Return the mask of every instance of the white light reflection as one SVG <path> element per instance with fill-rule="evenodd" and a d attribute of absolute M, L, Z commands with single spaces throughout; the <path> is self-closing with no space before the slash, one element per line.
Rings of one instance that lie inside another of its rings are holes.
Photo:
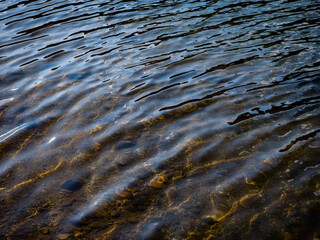
<path fill-rule="evenodd" d="M 56 138 L 57 137 L 53 137 L 48 141 L 48 145 L 49 144 L 55 140 Z"/>
<path fill-rule="evenodd" d="M 4 141 L 11 136 L 20 131 L 26 127 L 27 123 L 25 123 L 15 128 L 0 136 L 0 143 Z"/>

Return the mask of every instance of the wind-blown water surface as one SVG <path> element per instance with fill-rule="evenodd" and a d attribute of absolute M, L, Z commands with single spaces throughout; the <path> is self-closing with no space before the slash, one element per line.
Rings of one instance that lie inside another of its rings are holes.
<path fill-rule="evenodd" d="M 255 0 L 173 1 L 41 0 L 4 0 L 0 4 L 0 239 L 318 239 L 320 234 L 320 0 Z"/>

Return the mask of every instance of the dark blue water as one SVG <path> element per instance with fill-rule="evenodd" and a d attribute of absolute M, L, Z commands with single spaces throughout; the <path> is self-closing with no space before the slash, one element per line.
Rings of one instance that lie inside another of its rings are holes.
<path fill-rule="evenodd" d="M 5 0 L 0 3 L 0 239 L 313 239 L 320 237 L 320 0 L 268 0 L 161 1 Z"/>

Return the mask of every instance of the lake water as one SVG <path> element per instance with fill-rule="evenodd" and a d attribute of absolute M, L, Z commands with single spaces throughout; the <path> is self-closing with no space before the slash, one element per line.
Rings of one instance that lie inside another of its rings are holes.
<path fill-rule="evenodd" d="M 0 239 L 313 239 L 320 239 L 320 0 L 207 0 L 199 1 L 161 0 L 151 1 L 63 0 L 1 0 L 0 6 Z"/>

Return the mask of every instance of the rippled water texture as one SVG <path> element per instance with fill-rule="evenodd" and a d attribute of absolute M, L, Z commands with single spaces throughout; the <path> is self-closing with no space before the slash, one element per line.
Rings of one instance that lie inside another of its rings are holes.
<path fill-rule="evenodd" d="M 0 6 L 0 239 L 318 239 L 320 235 L 320 0 L 255 0 L 173 1 L 41 0 L 1 0 Z"/>

